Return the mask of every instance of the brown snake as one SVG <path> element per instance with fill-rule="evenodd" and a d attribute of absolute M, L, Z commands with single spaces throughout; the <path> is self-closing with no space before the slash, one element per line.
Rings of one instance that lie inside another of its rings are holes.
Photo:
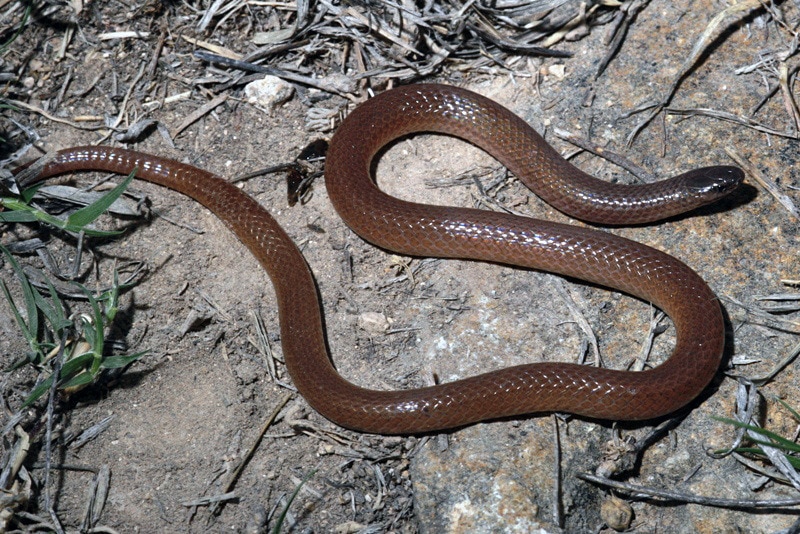
<path fill-rule="evenodd" d="M 355 386 L 338 374 L 328 355 L 315 282 L 301 253 L 277 222 L 251 197 L 223 179 L 195 167 L 138 152 L 108 147 L 81 147 L 62 150 L 36 175 L 20 184 L 25 187 L 50 176 L 76 170 L 102 170 L 126 174 L 137 168 L 137 177 L 164 186 L 194 198 L 222 219 L 259 260 L 274 284 L 280 316 L 282 348 L 287 368 L 297 389 L 319 413 L 342 426 L 374 433 L 412 433 L 445 429 L 494 418 L 549 411 L 567 412 L 600 419 L 643 420 L 668 414 L 687 404 L 706 387 L 719 366 L 724 344 L 724 324 L 718 300 L 703 280 L 683 262 L 649 247 L 602 231 L 482 210 L 422 205 L 398 200 L 379 191 L 370 174 L 376 154 L 396 138 L 416 132 L 440 132 L 463 138 L 488 151 L 552 206 L 579 219 L 608 224 L 633 224 L 663 219 L 711 202 L 737 188 L 744 174 L 735 167 L 708 167 L 652 184 L 631 186 L 607 183 L 591 177 L 568 163 L 522 120 L 497 103 L 463 89 L 437 85 L 413 85 L 389 91 L 356 108 L 342 124 L 331 142 L 326 165 L 326 183 L 332 202 L 347 224 L 367 241 L 402 254 L 475 259 L 539 269 L 614 288 L 653 303 L 670 315 L 678 338 L 671 358 L 655 368 L 641 372 L 627 372 L 563 363 L 538 363 L 506 368 L 470 378 L 414 390 L 374 391 Z"/>

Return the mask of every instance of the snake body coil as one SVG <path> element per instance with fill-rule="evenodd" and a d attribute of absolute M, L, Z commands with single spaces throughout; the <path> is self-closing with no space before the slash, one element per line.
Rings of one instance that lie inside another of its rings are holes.
<path fill-rule="evenodd" d="M 704 281 L 682 262 L 650 247 L 601 231 L 488 211 L 412 204 L 383 194 L 374 184 L 370 171 L 376 154 L 391 141 L 414 132 L 441 132 L 464 138 L 492 154 L 549 204 L 581 220 L 611 224 L 631 224 L 656 220 L 681 213 L 713 201 L 733 190 L 744 179 L 741 170 L 731 167 L 709 167 L 653 184 L 632 187 L 606 183 L 585 174 L 568 163 L 523 121 L 497 103 L 465 90 L 441 85 L 413 85 L 389 91 L 359 106 L 343 123 L 331 142 L 326 165 L 326 182 L 332 202 L 347 224 L 366 240 L 401 254 L 478 259 L 549 271 L 617 289 L 655 304 L 672 318 L 678 335 L 672 357 L 656 368 L 641 372 L 625 372 L 564 363 L 540 363 L 511 367 L 462 380 L 414 390 L 376 391 L 357 387 L 338 374 L 328 357 L 319 303 L 312 275 L 298 249 L 269 213 L 243 191 L 211 173 L 170 160 L 128 150 L 105 147 L 79 147 L 60 151 L 30 183 L 61 173 L 78 170 L 102 170 L 127 174 L 137 167 L 137 177 L 170 188 L 196 199 L 223 220 L 263 265 L 275 286 L 281 322 L 281 339 L 286 366 L 298 390 L 319 413 L 342 426 L 374 433 L 412 433 L 445 429 L 489 419 L 538 412 L 561 411 L 602 419 L 641 420 L 669 414 L 690 402 L 706 387 L 718 368 L 724 344 L 724 327 L 719 302 Z"/>

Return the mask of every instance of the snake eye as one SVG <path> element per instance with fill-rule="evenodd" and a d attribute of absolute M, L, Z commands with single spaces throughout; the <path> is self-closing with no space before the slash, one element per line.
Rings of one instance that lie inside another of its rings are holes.
<path fill-rule="evenodd" d="M 714 166 L 694 170 L 686 175 L 686 187 L 696 195 L 701 196 L 706 196 L 710 198 L 717 198 L 727 194 L 737 187 L 744 180 L 744 174 L 742 170 L 736 167 L 728 166 Z"/>

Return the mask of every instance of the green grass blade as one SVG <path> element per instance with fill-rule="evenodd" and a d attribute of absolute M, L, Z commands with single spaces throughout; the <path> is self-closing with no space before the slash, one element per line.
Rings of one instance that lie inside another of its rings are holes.
<path fill-rule="evenodd" d="M 67 227 L 83 229 L 93 222 L 109 208 L 122 194 L 135 176 L 136 169 L 124 180 L 111 190 L 96 201 L 78 210 L 70 215 L 66 221 Z"/>
<path fill-rule="evenodd" d="M 0 249 L 4 254 L 19 280 L 23 295 L 25 306 L 25 313 L 27 318 L 27 322 L 22 317 L 12 300 L 7 288 L 4 286 L 4 292 L 14 312 L 20 328 L 23 332 L 29 345 L 36 353 L 41 355 L 37 339 L 39 328 L 39 315 L 34 296 L 34 290 L 23 270 L 10 252 L 4 247 L 0 246 Z"/>
<path fill-rule="evenodd" d="M 800 421 L 800 414 L 796 410 L 789 406 L 786 402 L 781 399 L 777 399 L 779 403 L 783 405 L 793 416 L 799 423 Z"/>
<path fill-rule="evenodd" d="M 755 447 L 741 447 L 734 450 L 741 454 L 749 454 L 757 456 L 762 460 L 769 461 L 768 457 L 761 448 Z M 788 455 L 784 456 L 791 465 L 796 469 L 800 469 L 800 458 L 794 456 Z"/>
<path fill-rule="evenodd" d="M 95 355 L 92 351 L 87 351 L 74 356 L 64 363 L 61 372 L 61 382 L 68 380 L 79 372 L 85 370 L 93 360 Z"/>
<path fill-rule="evenodd" d="M 44 182 L 41 182 L 30 187 L 26 189 L 20 193 L 20 197 L 25 204 L 29 204 L 35 195 L 44 184 Z"/>
<path fill-rule="evenodd" d="M 773 432 L 760 427 L 750 425 L 731 419 L 716 417 L 712 417 L 715 419 L 738 427 L 747 429 L 773 440 L 773 442 L 765 441 L 751 440 L 762 445 L 778 448 L 788 451 L 795 452 L 800 452 L 800 445 Z"/>
<path fill-rule="evenodd" d="M 279 534 L 289 510 L 290 506 L 297 496 L 302 488 L 316 472 L 316 469 L 308 473 L 297 486 L 289 498 L 286 505 L 277 520 L 275 527 L 272 532 L 272 534 Z"/>
<path fill-rule="evenodd" d="M 95 375 L 99 372 L 104 350 L 104 344 L 105 338 L 104 333 L 105 317 L 101 310 L 100 304 L 91 292 L 84 286 L 80 284 L 76 284 L 85 294 L 92 308 L 92 320 L 82 319 L 84 336 L 91 347 L 96 357 L 91 369 L 91 373 Z"/>
<path fill-rule="evenodd" d="M 15 304 L 7 287 L 3 280 L 0 280 L 0 287 L 11 309 L 20 330 L 23 336 L 26 340 L 32 352 L 11 361 L 4 369 L 7 373 L 20 368 L 33 361 L 40 361 L 43 357 L 43 350 L 36 340 L 36 337 L 29 332 L 28 327 Z"/>
<path fill-rule="evenodd" d="M 26 8 L 19 26 L 6 42 L 0 44 L 0 54 L 4 54 L 10 45 L 15 41 L 25 28 L 28 20 L 33 11 L 34 6 L 34 2 L 29 2 Z"/>
<path fill-rule="evenodd" d="M 786 452 L 792 452 L 796 453 L 800 452 L 800 445 L 785 439 L 786 438 L 781 438 L 782 443 L 777 443 L 773 441 L 754 439 L 751 438 L 750 441 L 755 444 L 779 449 Z M 785 443 L 782 442 L 789 442 Z"/>
<path fill-rule="evenodd" d="M 0 221 L 8 223 L 28 223 L 37 221 L 38 219 L 31 211 L 15 210 L 13 211 L 6 211 L 0 212 Z M 4 207 L 8 208 L 8 204 L 1 200 L 0 202 Z"/>
<path fill-rule="evenodd" d="M 55 337 L 60 337 L 60 333 L 66 328 L 70 327 L 72 323 L 66 316 L 63 304 L 59 298 L 56 290 L 49 278 L 46 278 L 50 299 L 46 299 L 40 292 L 34 291 L 34 298 L 37 306 L 45 316 L 45 318 L 50 324 L 52 331 L 56 333 Z"/>
<path fill-rule="evenodd" d="M 5 297 L 8 302 L 17 323 L 19 327 L 22 331 L 24 337 L 29 340 L 31 336 L 29 331 L 27 325 L 24 320 L 12 298 L 11 294 L 3 280 L 0 280 L 0 288 L 3 292 Z"/>
<path fill-rule="evenodd" d="M 104 358 L 101 367 L 104 369 L 113 369 L 122 368 L 139 359 L 148 353 L 148 351 L 142 351 L 132 355 L 122 356 L 112 356 Z"/>
<path fill-rule="evenodd" d="M 71 380 L 88 366 L 95 356 L 91 353 L 84 353 L 76 357 L 72 358 L 65 363 L 62 368 L 59 384 L 60 385 Z M 53 380 L 53 374 L 52 374 L 32 390 L 23 404 L 23 408 L 29 407 L 44 394 L 49 391 L 51 385 Z"/>
<path fill-rule="evenodd" d="M 89 372 L 83 372 L 76 375 L 76 376 L 60 385 L 59 387 L 66 389 L 73 388 L 81 386 L 85 386 L 93 382 L 96 378 Z"/>
<path fill-rule="evenodd" d="M 0 198 L 0 204 L 7 210 L 0 213 L 0 221 L 11 223 L 18 223 L 39 221 L 63 230 L 76 233 L 83 232 L 87 235 L 97 237 L 109 237 L 121 234 L 121 231 L 109 231 L 93 229 L 87 227 L 107 210 L 121 195 L 134 177 L 133 172 L 124 181 L 93 203 L 74 212 L 65 221 L 29 205 L 30 200 L 40 186 L 31 187 L 23 192 L 20 199 L 7 197 Z"/>
<path fill-rule="evenodd" d="M 34 388 L 29 394 L 27 398 L 22 405 L 23 409 L 27 408 L 31 406 L 45 393 L 49 390 L 52 383 L 53 378 L 51 374 L 47 379 L 43 381 Z"/>

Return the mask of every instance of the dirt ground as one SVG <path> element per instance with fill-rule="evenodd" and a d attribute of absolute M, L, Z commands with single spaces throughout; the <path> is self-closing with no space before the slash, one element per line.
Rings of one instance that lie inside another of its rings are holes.
<path fill-rule="evenodd" d="M 214 215 L 180 194 L 137 181 L 129 193 L 148 199 L 142 218 L 103 217 L 103 227 L 126 229 L 121 239 L 88 240 L 80 269 L 87 285 L 109 283 L 114 268 L 144 261 L 146 272 L 122 298 L 122 315 L 112 334 L 120 352 L 149 351 L 139 362 L 56 405 L 53 470 L 47 493 L 40 484 L 28 509 L 48 522 L 45 493 L 65 530 L 79 530 L 93 478 L 102 467 L 111 470 L 109 494 L 96 524 L 120 532 L 260 532 L 275 526 L 293 491 L 308 477 L 290 508 L 283 532 L 456 532 L 607 532 L 609 491 L 576 478 L 578 473 L 596 471 L 616 437 L 643 441 L 653 426 L 533 417 L 483 424 L 435 436 L 378 437 L 342 429 L 316 414 L 295 391 L 282 365 L 278 319 L 271 282 L 255 260 Z M 394 256 L 365 243 L 344 225 L 329 203 L 321 176 L 305 201 L 289 207 L 283 173 L 248 179 L 241 186 L 271 212 L 303 251 L 319 287 L 333 362 L 344 376 L 360 385 L 383 389 L 418 387 L 530 361 L 573 360 L 588 349 L 572 305 L 597 335 L 605 366 L 622 369 L 641 352 L 652 314 L 647 303 L 584 284 L 503 266 Z M 429 79 L 467 87 L 494 99 L 521 115 L 565 154 L 575 149 L 554 137 L 554 129 L 569 130 L 624 155 L 662 177 L 702 165 L 733 164 L 724 151 L 731 146 L 798 203 L 797 126 L 787 118 L 787 102 L 773 93 L 756 120 L 788 134 L 781 136 L 710 117 L 678 115 L 679 109 L 704 108 L 746 117 L 778 79 L 735 71 L 773 54 L 763 72 L 777 73 L 786 38 L 762 12 L 734 23 L 716 39 L 680 85 L 668 117 L 658 116 L 626 149 L 626 137 L 644 115 L 626 116 L 631 110 L 666 93 L 707 23 L 727 4 L 685 1 L 650 5 L 638 15 L 610 69 L 596 81 L 593 75 L 606 50 L 603 26 L 593 28 L 581 39 L 561 44 L 574 58 L 528 58 L 466 74 L 455 63 Z M 190 38 L 203 38 L 232 50 L 247 51 L 253 45 L 233 19 L 208 35 L 193 31 L 194 13 L 188 5 L 151 4 L 121 16 L 119 4 L 88 4 L 62 59 L 55 61 L 65 33 L 54 16 L 25 30 L 1 59 L 23 78 L 13 97 L 42 110 L 70 81 L 53 114 L 21 109 L 12 115 L 39 136 L 25 161 L 48 150 L 95 143 L 111 144 L 100 121 L 115 118 L 126 104 L 123 126 L 148 116 L 174 133 L 174 148 L 156 130 L 130 147 L 193 164 L 228 178 L 292 161 L 308 143 L 333 134 L 308 127 L 321 109 L 334 121 L 354 106 L 352 100 L 296 85 L 296 96 L 272 111 L 247 103 L 239 86 L 224 92 L 228 98 L 175 135 L 185 118 L 217 96 L 210 78 L 224 78 L 221 71 L 194 57 Z M 797 310 L 779 315 L 780 327 L 754 313 L 760 295 L 797 292 L 782 281 L 800 278 L 799 222 L 750 179 L 745 191 L 711 209 L 661 225 L 613 230 L 678 256 L 701 274 L 720 297 L 728 317 L 727 377 L 721 375 L 671 434 L 657 441 L 624 481 L 732 499 L 798 498 L 797 491 L 749 471 L 733 459 L 713 460 L 706 451 L 731 445 L 734 429 L 709 417 L 734 415 L 738 376 L 762 376 L 797 346 L 800 321 Z M 419 135 L 399 143 L 384 154 L 377 169 L 377 182 L 389 193 L 418 202 L 486 207 L 488 202 L 538 217 L 568 221 L 500 171 L 481 174 L 482 189 L 461 175 L 499 168 L 494 160 L 465 142 Z M 669 500 L 631 499 L 635 532 L 778 532 L 796 522 L 797 509 L 747 510 L 679 504 Z M 796 436 L 797 423 L 773 401 L 780 398 L 800 409 L 797 372 L 791 366 L 763 390 L 763 424 L 781 435 Z M 38 374 L 29 367 L 3 376 L 7 416 L 17 411 Z M 8 362 L 27 350 L 6 304 L 0 304 L 0 357 Z M 280 408 L 276 422 L 268 428 L 229 496 L 215 512 L 202 498 L 218 496 L 273 412 Z M 30 409 L 23 422 L 36 440 L 25 464 L 36 479 L 43 479 L 42 412 Z M 74 240 L 54 232 L 45 235 L 48 250 L 62 269 L 74 261 Z M 601 178 L 631 181 L 625 172 L 583 152 L 572 161 Z M 39 226 L 0 226 L 2 244 L 40 234 Z M 69 439 L 112 415 L 108 429 L 78 448 Z M 660 361 L 669 355 L 674 339 L 669 328 L 656 341 L 650 359 Z M 126 30 L 149 31 L 147 39 L 102 39 L 100 33 Z M 6 261 L 0 275 L 18 297 L 14 274 Z M 560 425 L 561 459 L 555 457 L 551 440 L 554 425 Z M 262 319 L 271 355 L 259 343 L 255 317 Z M 155 75 L 148 74 L 159 34 L 163 40 Z M 90 184 L 99 174 L 67 177 L 67 183 Z M 552 487 L 555 465 L 563 466 L 563 487 Z M 787 4 L 785 14 L 796 27 L 800 11 Z M 390 321 L 385 331 L 365 323 L 374 318 Z M 29 254 L 18 261 L 41 268 L 40 260 Z M 277 381 L 267 372 L 272 356 L 277 360 Z M 789 94 L 797 95 L 792 73 Z"/>

